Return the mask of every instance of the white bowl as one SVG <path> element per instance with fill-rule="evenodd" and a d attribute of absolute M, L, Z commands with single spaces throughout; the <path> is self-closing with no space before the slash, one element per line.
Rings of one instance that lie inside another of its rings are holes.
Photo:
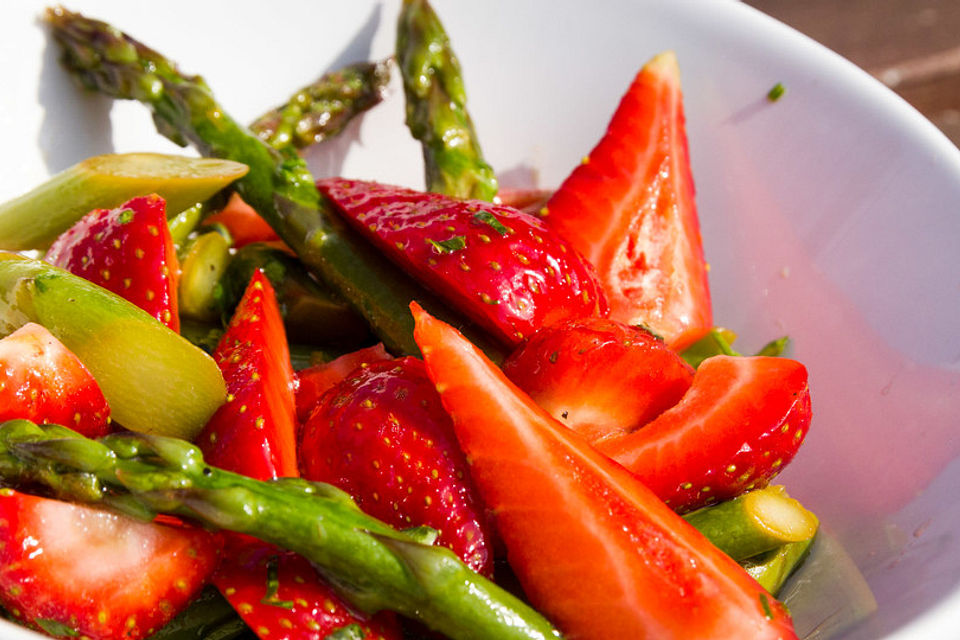
<path fill-rule="evenodd" d="M 813 509 L 858 566 L 876 598 L 877 610 L 842 638 L 955 638 L 960 621 L 960 504 L 957 499 L 960 410 L 960 258 L 960 152 L 915 111 L 860 70 L 796 32 L 739 3 L 606 0 L 591 3 L 503 0 L 469 3 L 435 2 L 464 66 L 470 106 L 485 152 L 507 186 L 556 186 L 599 137 L 622 92 L 642 63 L 661 49 L 675 49 L 683 72 L 689 140 L 718 323 L 737 329 L 745 351 L 784 333 L 794 338 L 793 354 L 810 368 L 815 418 L 805 447 L 781 478 L 793 494 Z M 184 70 L 203 74 L 229 112 L 246 122 L 328 68 L 392 52 L 396 3 L 291 1 L 282 3 L 168 0 L 160 7 L 119 0 L 77 0 L 68 6 L 108 20 L 178 61 Z M 80 93 L 56 63 L 57 52 L 36 20 L 44 3 L 16 0 L 5 3 L 0 32 L 0 61 L 6 86 L 0 97 L 0 130 L 5 138 L 0 198 L 12 197 L 86 156 L 111 151 L 176 149 L 156 135 L 144 108 Z M 403 127 L 402 95 L 395 82 L 392 97 L 325 150 L 309 155 L 315 171 L 422 186 L 420 151 Z M 816 638 L 836 632 L 853 608 L 871 608 L 873 601 L 850 580 L 838 596 L 835 581 L 808 574 L 793 591 L 825 596 L 812 606 L 801 596 L 793 605 L 800 633 Z M 29 632 L 0 622 L 4 638 L 36 638 Z M 775 104 L 766 100 L 767 91 L 781 81 L 787 94 Z"/>

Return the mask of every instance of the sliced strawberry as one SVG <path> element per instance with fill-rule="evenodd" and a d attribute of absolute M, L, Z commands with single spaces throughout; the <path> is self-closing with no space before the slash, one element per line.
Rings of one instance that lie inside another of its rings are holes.
<path fill-rule="evenodd" d="M 382 612 L 370 618 L 355 613 L 346 606 L 332 588 L 323 582 L 310 562 L 296 553 L 285 551 L 258 541 L 253 540 L 237 546 L 229 546 L 223 561 L 214 577 L 214 583 L 247 625 L 263 640 L 323 640 L 336 631 L 355 624 L 358 633 L 344 637 L 368 640 L 399 640 L 402 636 L 399 624 L 392 613 Z"/>
<path fill-rule="evenodd" d="M 296 373 L 298 382 L 296 394 L 297 417 L 301 423 L 306 421 L 310 413 L 327 390 L 333 387 L 359 367 L 383 360 L 388 360 L 392 358 L 381 342 L 373 346 L 364 348 L 341 356 L 329 362 L 309 367 Z"/>
<path fill-rule="evenodd" d="M 20 621 L 61 635 L 104 640 L 118 638 L 134 640 L 152 635 L 183 609 L 208 581 L 218 561 L 219 536 L 197 528 L 146 523 L 103 510 L 28 495 L 3 488 L 0 499 L 0 604 Z"/>
<path fill-rule="evenodd" d="M 52 423 L 66 426 L 89 437 L 98 437 L 110 431 L 109 406 L 95 379 L 77 357 L 46 329 L 38 324 L 28 323 L 0 341 L 0 422 L 11 419 L 20 418 L 40 423 Z"/>
<path fill-rule="evenodd" d="M 694 198 L 694 185 L 690 170 L 679 73 L 675 55 L 669 51 L 652 59 L 637 75 L 620 104 L 600 142 L 567 179 L 547 204 L 545 221 L 594 264 L 610 303 L 610 317 L 632 325 L 644 324 L 663 337 L 672 348 L 679 350 L 701 337 L 713 324 L 706 268 Z"/>
<path fill-rule="evenodd" d="M 211 464 L 259 479 L 297 476 L 294 377 L 283 325 L 273 288 L 265 275 L 257 270 L 251 279 L 228 327 L 212 355 L 222 371 L 227 387 L 227 402 L 219 408 L 196 440 L 207 461 Z"/>
<path fill-rule="evenodd" d="M 234 192 L 223 209 L 205 218 L 203 223 L 207 225 L 212 224 L 222 224 L 229 232 L 235 248 L 239 248 L 254 242 L 282 243 L 278 235 L 260 215 L 248 204 L 241 197 L 238 193 Z"/>
<path fill-rule="evenodd" d="M 364 511 L 397 527 L 426 525 L 439 530 L 438 542 L 450 548 L 474 569 L 490 576 L 492 559 L 484 513 L 468 475 L 466 462 L 456 443 L 450 421 L 420 359 L 408 358 L 376 362 L 358 370 L 326 393 L 302 429 L 300 445 L 301 469 L 305 478 L 331 483 L 350 493 Z"/>
<path fill-rule="evenodd" d="M 688 640 L 730 638 L 782 640 L 797 638 L 785 610 L 733 561 L 666 506 L 635 477 L 594 450 L 584 439 L 553 419 L 506 379 L 502 372 L 453 328 L 429 316 L 414 303 L 415 337 L 425 359 L 427 370 L 454 422 L 457 437 L 471 464 L 470 468 L 487 505 L 495 510 L 498 530 L 506 546 L 510 563 L 533 605 L 546 614 L 567 638 L 651 638 Z"/>
<path fill-rule="evenodd" d="M 611 320 L 592 318 L 560 323 L 540 330 L 504 362 L 502 368 L 507 377 L 559 421 L 593 441 L 635 430 L 678 402 L 689 387 L 693 378 L 693 369 L 659 339 L 647 331 Z"/>
<path fill-rule="evenodd" d="M 561 320 L 605 314 L 608 306 L 592 268 L 580 255 L 548 229 L 539 219 L 511 208 L 480 201 L 452 199 L 442 195 L 360 181 L 331 179 L 318 181 L 318 187 L 334 201 L 348 220 L 392 259 L 462 312 L 506 344 L 517 344 L 539 328 Z"/>
<path fill-rule="evenodd" d="M 811 408 L 806 369 L 800 362 L 784 358 L 715 356 L 702 362 L 695 374 L 691 388 L 678 404 L 638 431 L 596 443 L 597 448 L 630 470 L 675 510 L 682 512 L 731 498 L 752 488 L 764 486 L 791 461 L 805 437 L 811 421 Z"/>
<path fill-rule="evenodd" d="M 175 331 L 180 331 L 177 297 L 179 267 L 172 238 L 167 224 L 165 200 L 154 194 L 135 198 L 113 210 L 98 209 L 91 212 L 58 237 L 46 254 L 46 261 L 69 271 L 109 290 L 137 305 Z"/>

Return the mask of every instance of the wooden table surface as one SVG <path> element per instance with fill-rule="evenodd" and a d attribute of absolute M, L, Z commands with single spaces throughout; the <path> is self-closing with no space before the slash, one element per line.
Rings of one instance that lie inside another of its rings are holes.
<path fill-rule="evenodd" d="M 960 145 L 960 0 L 744 0 L 750 5 L 784 22 L 842 55 L 869 72 L 896 91 L 935 124 L 956 144 Z"/>

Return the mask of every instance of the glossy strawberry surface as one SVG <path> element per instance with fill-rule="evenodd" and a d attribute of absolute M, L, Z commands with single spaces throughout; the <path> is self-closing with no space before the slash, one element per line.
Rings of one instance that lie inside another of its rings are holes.
<path fill-rule="evenodd" d="M 626 467 L 675 510 L 687 511 L 734 497 L 752 488 L 764 486 L 792 460 L 808 432 L 812 415 L 807 370 L 801 363 L 787 358 L 715 356 L 700 363 L 689 390 L 680 402 L 638 431 L 596 443 L 598 449 Z"/>
<path fill-rule="evenodd" d="M 470 478 L 466 462 L 453 434 L 450 420 L 420 360 L 408 357 L 371 363 L 355 372 L 327 392 L 303 427 L 300 444 L 301 469 L 305 478 L 331 483 L 350 493 L 364 511 L 399 528 L 426 525 L 439 530 L 438 543 L 450 548 L 473 568 L 489 575 L 492 570 L 492 555 L 485 515 Z"/>
<path fill-rule="evenodd" d="M 340 179 L 319 180 L 318 187 L 333 200 L 348 221 L 393 260 L 447 300 L 449 304 L 507 344 L 517 344 L 541 327 L 566 319 L 606 314 L 608 304 L 591 266 L 580 254 L 533 216 L 505 206 L 479 201 L 454 199 L 441 195 L 369 182 Z"/>
<path fill-rule="evenodd" d="M 0 422 L 21 417 L 39 423 L 50 423 L 63 425 L 90 437 L 97 437 L 110 432 L 110 411 L 107 401 L 93 377 L 79 359 L 45 328 L 35 323 L 28 323 L 0 341 Z"/>
<path fill-rule="evenodd" d="M 135 198 L 113 210 L 100 209 L 92 211 L 61 235 L 48 250 L 45 259 L 49 262 L 110 290 L 140 307 L 175 331 L 179 331 L 178 298 L 179 263 L 167 223 L 165 201 L 156 194 Z"/>
<path fill-rule="evenodd" d="M 198 528 L 141 522 L 113 512 L 24 494 L 5 488 L 0 495 L 0 604 L 18 620 L 62 637 L 82 637 L 97 640 L 138 640 L 152 635 L 182 610 L 209 580 L 219 558 L 219 536 Z"/>
<path fill-rule="evenodd" d="M 636 430 L 679 401 L 692 382 L 694 370 L 659 339 L 642 328 L 629 326 L 610 319 L 590 318 L 559 323 L 539 330 L 501 365 L 504 373 L 556 419 L 593 441 Z"/>

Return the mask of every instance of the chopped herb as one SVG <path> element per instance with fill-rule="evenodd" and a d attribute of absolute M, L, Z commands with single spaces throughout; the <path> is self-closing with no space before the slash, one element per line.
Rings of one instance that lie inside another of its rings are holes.
<path fill-rule="evenodd" d="M 769 620 L 773 620 L 774 616 L 773 611 L 770 604 L 769 599 L 766 594 L 762 593 L 759 596 L 765 617 Z"/>
<path fill-rule="evenodd" d="M 325 636 L 323 640 L 363 640 L 366 636 L 366 634 L 358 624 L 352 623 Z"/>
<path fill-rule="evenodd" d="M 464 236 L 454 236 L 450 238 L 439 242 L 431 239 L 427 239 L 428 242 L 441 253 L 452 253 L 464 249 L 466 245 L 465 238 Z"/>
<path fill-rule="evenodd" d="M 288 609 L 292 609 L 295 604 L 291 601 L 283 601 L 278 599 L 277 595 L 279 587 L 278 568 L 279 560 L 279 556 L 271 556 L 267 563 L 267 577 L 266 594 L 261 600 L 262 604 L 270 605 Z"/>
<path fill-rule="evenodd" d="M 779 82 L 771 88 L 767 94 L 767 98 L 770 102 L 774 102 L 778 100 L 783 96 L 785 92 L 785 86 Z"/>
<path fill-rule="evenodd" d="M 756 354 L 758 356 L 781 356 L 788 345 L 789 341 L 789 336 L 784 336 L 769 342 L 760 349 Z"/>
<path fill-rule="evenodd" d="M 502 236 L 509 234 L 512 231 L 491 213 L 487 211 L 481 211 L 474 214 L 473 219 L 478 222 L 486 224 L 491 227 Z"/>
<path fill-rule="evenodd" d="M 133 218 L 135 214 L 134 210 L 125 209 L 118 214 L 118 222 L 122 224 L 129 223 Z"/>
<path fill-rule="evenodd" d="M 61 637 L 65 636 L 74 637 L 79 636 L 79 632 L 66 624 L 56 620 L 39 618 L 34 622 L 39 626 L 50 636 Z"/>

